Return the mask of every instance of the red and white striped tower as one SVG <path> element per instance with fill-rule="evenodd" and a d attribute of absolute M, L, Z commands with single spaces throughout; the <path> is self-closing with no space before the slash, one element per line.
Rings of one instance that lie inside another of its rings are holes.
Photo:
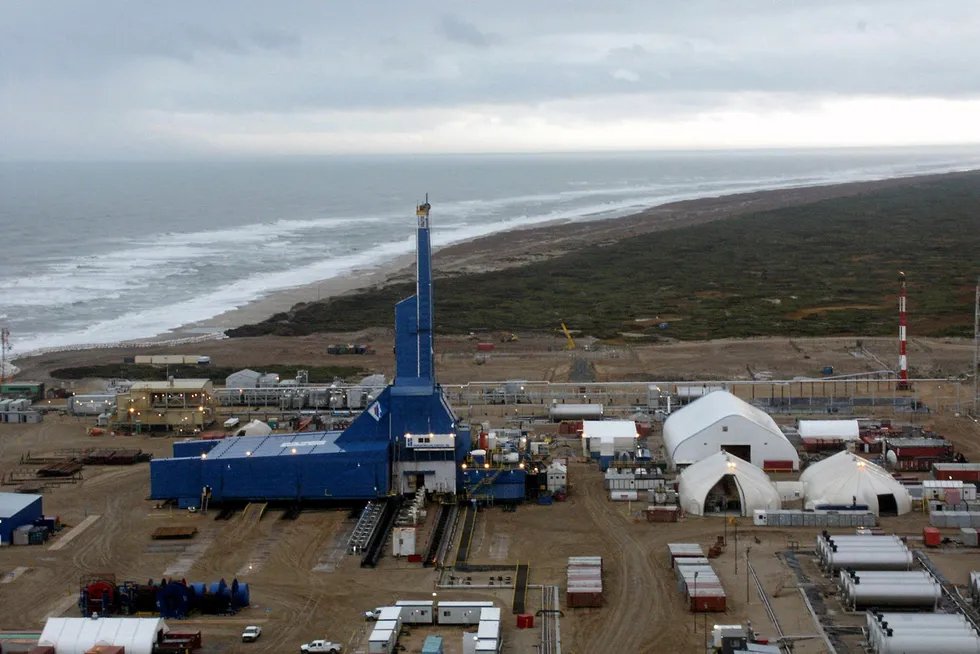
<path fill-rule="evenodd" d="M 899 304 L 899 336 L 900 340 L 899 375 L 898 390 L 908 390 L 910 386 L 909 383 L 907 357 L 907 324 L 906 301 L 906 280 L 904 272 L 899 272 L 900 287 Z"/>

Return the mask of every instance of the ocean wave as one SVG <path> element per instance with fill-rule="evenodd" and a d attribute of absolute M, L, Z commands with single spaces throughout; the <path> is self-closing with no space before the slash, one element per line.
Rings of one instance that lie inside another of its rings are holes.
<path fill-rule="evenodd" d="M 232 229 L 202 230 L 186 234 L 166 233 L 120 243 L 116 251 L 77 257 L 43 266 L 37 275 L 10 280 L 0 301 L 1 307 L 46 307 L 111 300 L 130 302 L 131 312 L 69 326 L 79 316 L 65 317 L 60 329 L 25 334 L 17 342 L 19 354 L 53 347 L 70 348 L 79 343 L 106 345 L 153 337 L 192 323 L 204 321 L 278 291 L 381 266 L 414 250 L 414 219 L 410 212 L 388 213 L 379 210 L 361 217 L 346 216 L 283 220 L 245 225 Z M 934 162 L 930 164 L 894 164 L 808 171 L 804 173 L 736 178 L 678 177 L 668 182 L 641 183 L 628 179 L 546 193 L 513 195 L 509 197 L 433 202 L 433 247 L 441 247 L 503 231 L 560 221 L 580 222 L 613 218 L 672 202 L 741 193 L 976 169 L 979 159 Z M 311 239 L 309 232 L 330 230 L 330 239 Z M 165 284 L 167 280 L 186 281 L 186 288 Z"/>

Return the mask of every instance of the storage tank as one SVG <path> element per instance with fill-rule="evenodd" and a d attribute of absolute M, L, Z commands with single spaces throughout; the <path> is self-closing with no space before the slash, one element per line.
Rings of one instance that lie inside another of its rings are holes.
<path fill-rule="evenodd" d="M 552 421 L 584 419 L 601 419 L 604 413 L 602 404 L 555 404 L 550 407 L 550 417 Z"/>
<path fill-rule="evenodd" d="M 907 635 L 901 635 L 897 634 L 884 638 L 878 650 L 879 654 L 980 654 L 980 637 L 975 635 L 949 636 L 934 636 L 930 633 L 914 633 Z"/>
<path fill-rule="evenodd" d="M 482 449 L 475 449 L 470 452 L 470 456 L 473 460 L 476 465 L 483 466 L 486 462 L 486 450 Z"/>
<path fill-rule="evenodd" d="M 899 626 L 874 622 L 868 629 L 868 642 L 875 651 L 881 651 L 884 644 L 889 638 L 910 636 L 933 636 L 942 637 L 975 636 L 975 633 L 970 626 L 964 623 L 916 623 Z M 886 633 L 892 633 L 890 637 Z"/>
<path fill-rule="evenodd" d="M 614 501 L 636 501 L 638 497 L 637 491 L 633 490 L 614 490 L 610 492 L 610 499 Z"/>
<path fill-rule="evenodd" d="M 941 590 L 938 584 L 934 582 L 905 583 L 884 581 L 880 582 L 862 582 L 858 580 L 851 580 L 845 586 L 845 599 L 856 609 L 874 606 L 935 608 L 941 596 Z"/>
<path fill-rule="evenodd" d="M 884 553 L 886 552 L 907 553 L 908 549 L 902 544 L 889 545 L 889 546 L 876 548 L 872 547 L 842 546 L 833 545 L 828 548 L 819 558 L 821 562 L 825 564 L 832 553 L 842 554 L 843 553 L 863 553 L 871 555 L 880 552 Z M 857 569 L 875 570 L 881 568 L 875 568 L 870 566 L 866 567 L 859 565 L 847 565 L 842 567 Z"/>
<path fill-rule="evenodd" d="M 922 570 L 899 571 L 887 570 L 858 570 L 842 569 L 840 572 L 840 582 L 845 583 L 846 579 L 858 579 L 863 583 L 876 583 L 880 580 L 887 580 L 891 581 L 900 580 L 906 580 L 912 583 L 917 583 L 921 580 L 933 581 L 934 579 L 928 571 Z"/>
<path fill-rule="evenodd" d="M 847 567 L 859 568 L 871 570 L 907 570 L 912 566 L 913 556 L 909 551 L 891 550 L 847 550 L 828 553 L 825 566 L 832 571 Z"/>

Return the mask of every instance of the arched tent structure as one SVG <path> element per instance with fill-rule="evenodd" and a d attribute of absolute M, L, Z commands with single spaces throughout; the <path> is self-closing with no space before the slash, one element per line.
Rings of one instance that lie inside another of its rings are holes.
<path fill-rule="evenodd" d="M 253 419 L 237 431 L 235 435 L 238 436 L 264 436 L 272 434 L 273 430 L 268 424 L 257 419 Z"/>
<path fill-rule="evenodd" d="M 779 494 L 764 472 L 752 464 L 726 452 L 718 452 L 686 468 L 679 477 L 679 494 L 682 509 L 691 515 L 703 515 L 707 513 L 736 511 L 743 516 L 751 516 L 756 509 L 776 510 L 781 507 Z M 724 502 L 724 509 L 718 510 L 719 502 Z"/>
<path fill-rule="evenodd" d="M 154 647 L 162 635 L 169 633 L 170 629 L 161 618 L 48 618 L 38 643 L 42 646 L 53 646 L 59 654 L 84 654 L 99 645 L 114 645 L 124 647 L 127 654 L 152 654 Z"/>
<path fill-rule="evenodd" d="M 799 470 L 799 454 L 768 414 L 724 390 L 718 390 L 710 393 L 670 415 L 664 423 L 663 436 L 667 459 L 672 469 L 700 461 L 720 451 L 726 451 L 760 468 L 783 468 Z"/>
<path fill-rule="evenodd" d="M 866 505 L 877 515 L 900 515 L 911 511 L 911 496 L 906 488 L 881 467 L 846 450 L 808 467 L 801 475 L 807 504 Z"/>

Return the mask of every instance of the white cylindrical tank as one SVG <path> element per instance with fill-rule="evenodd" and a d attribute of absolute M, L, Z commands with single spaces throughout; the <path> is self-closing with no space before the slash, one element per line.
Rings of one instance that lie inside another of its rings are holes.
<path fill-rule="evenodd" d="M 880 543 L 873 543 L 869 544 L 856 542 L 842 542 L 823 543 L 823 548 L 818 548 L 817 552 L 819 559 L 825 559 L 833 550 L 842 551 L 900 551 L 907 550 L 907 546 L 903 542 L 889 541 L 884 541 Z"/>
<path fill-rule="evenodd" d="M 861 568 L 872 570 L 907 570 L 912 566 L 913 555 L 909 551 L 877 550 L 850 550 L 846 551 L 830 552 L 827 557 L 826 567 L 834 571 L 847 567 Z"/>
<path fill-rule="evenodd" d="M 943 638 L 965 636 L 977 636 L 969 625 L 962 623 L 911 624 L 899 627 L 875 623 L 868 629 L 868 642 L 875 651 L 881 651 L 884 641 L 890 638 L 912 636 L 930 636 Z"/>
<path fill-rule="evenodd" d="M 980 637 L 967 635 L 942 637 L 924 633 L 919 634 L 899 635 L 884 638 L 878 650 L 879 654 L 980 654 Z"/>
<path fill-rule="evenodd" d="M 603 416 L 603 404 L 555 404 L 550 407 L 550 416 L 552 420 L 601 419 Z"/>
<path fill-rule="evenodd" d="M 831 535 L 829 540 L 822 535 L 818 535 L 816 539 L 816 544 L 815 548 L 819 556 L 823 556 L 823 553 L 827 551 L 830 542 L 838 545 L 854 543 L 859 545 L 878 546 L 885 546 L 896 543 L 902 543 L 901 537 L 894 535 L 884 535 L 880 536 L 864 535 L 841 535 L 839 536 Z"/>
<path fill-rule="evenodd" d="M 841 583 L 845 583 L 846 579 L 859 579 L 861 583 L 876 583 L 879 581 L 908 581 L 915 584 L 921 580 L 927 580 L 932 581 L 933 577 L 928 571 L 920 570 L 903 571 L 883 570 L 864 570 L 854 571 L 842 569 L 839 574 Z"/>
<path fill-rule="evenodd" d="M 870 556 L 876 553 L 909 553 L 908 549 L 902 545 L 894 545 L 888 547 L 874 548 L 835 546 L 836 550 L 832 547 L 818 557 L 821 563 L 825 565 L 832 555 L 854 554 L 855 555 L 862 554 Z M 869 566 L 862 566 L 858 564 L 849 564 L 839 567 L 854 568 L 863 568 L 867 570 L 880 569 Z"/>
<path fill-rule="evenodd" d="M 636 501 L 638 497 L 637 491 L 633 490 L 613 490 L 610 494 L 610 499 L 614 501 Z"/>
<path fill-rule="evenodd" d="M 845 596 L 850 604 L 857 609 L 873 606 L 918 607 L 935 607 L 941 596 L 941 589 L 935 582 L 929 583 L 900 583 L 892 582 L 870 583 L 856 583 L 852 581 L 845 586 Z"/>

